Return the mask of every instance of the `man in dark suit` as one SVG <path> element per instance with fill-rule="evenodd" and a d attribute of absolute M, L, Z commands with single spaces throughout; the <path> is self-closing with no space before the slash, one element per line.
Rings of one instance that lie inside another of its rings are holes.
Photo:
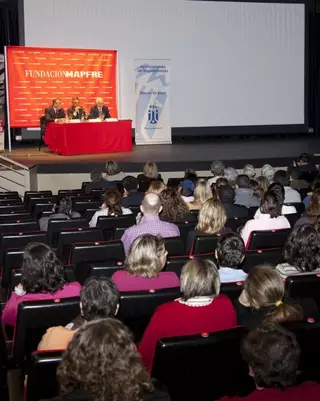
<path fill-rule="evenodd" d="M 234 204 L 235 198 L 235 190 L 231 187 L 228 185 L 223 185 L 218 189 L 219 198 L 224 207 L 226 211 L 227 218 L 235 218 L 248 217 L 248 209 L 244 206 L 236 205 Z"/>
<path fill-rule="evenodd" d="M 65 113 L 63 108 L 62 107 L 61 100 L 58 98 L 54 99 L 53 98 L 52 106 L 45 109 L 45 123 L 47 124 L 50 122 L 63 122 L 65 119 Z"/>
<path fill-rule="evenodd" d="M 71 107 L 67 110 L 67 114 L 69 119 L 77 119 L 82 120 L 82 118 L 86 118 L 86 110 L 84 107 L 80 106 L 80 101 L 78 97 L 74 97 L 72 100 L 72 107 Z"/>
<path fill-rule="evenodd" d="M 101 171 L 95 169 L 90 173 L 91 182 L 85 186 L 85 192 L 86 194 L 90 194 L 93 189 L 116 189 L 117 187 L 115 183 L 114 182 L 110 182 L 104 179 Z"/>
<path fill-rule="evenodd" d="M 91 108 L 89 118 L 93 119 L 100 118 L 101 120 L 105 120 L 107 118 L 111 118 L 108 107 L 104 106 L 104 103 L 102 98 L 97 98 L 96 101 L 96 105 Z"/>
<path fill-rule="evenodd" d="M 132 176 L 126 176 L 122 181 L 123 186 L 124 190 L 124 196 L 122 200 L 122 205 L 123 207 L 136 206 L 140 206 L 145 194 L 142 192 L 138 192 L 138 179 Z"/>

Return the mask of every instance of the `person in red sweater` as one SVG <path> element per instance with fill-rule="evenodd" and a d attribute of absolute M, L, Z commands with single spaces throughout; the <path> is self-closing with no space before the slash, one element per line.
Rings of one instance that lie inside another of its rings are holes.
<path fill-rule="evenodd" d="M 180 286 L 180 281 L 175 272 L 161 272 L 166 264 L 167 254 L 162 236 L 154 236 L 150 234 L 146 234 L 137 238 L 130 247 L 129 252 L 124 265 L 124 270 L 119 270 L 113 274 L 112 279 L 120 292 L 131 291 L 140 291 L 154 289 L 174 288 Z"/>
<path fill-rule="evenodd" d="M 237 319 L 235 310 L 229 298 L 225 295 L 219 294 L 220 288 L 220 281 L 218 269 L 214 263 L 209 260 L 193 259 L 183 267 L 181 277 L 181 287 L 182 297 L 174 301 L 162 305 L 157 308 L 145 332 L 138 348 L 143 361 L 149 372 L 151 372 L 155 348 L 158 340 L 162 338 L 169 337 L 182 336 L 224 330 L 237 326 Z"/>
<path fill-rule="evenodd" d="M 249 366 L 249 374 L 255 380 L 256 388 L 252 393 L 245 397 L 224 397 L 219 401 L 299 401 L 303 400 L 314 401 L 320 401 L 320 384 L 314 382 L 308 381 L 298 386 L 295 386 L 297 372 L 300 353 L 300 348 L 298 343 L 294 334 L 281 326 L 268 323 L 255 330 L 250 332 L 242 344 L 242 356 Z"/>

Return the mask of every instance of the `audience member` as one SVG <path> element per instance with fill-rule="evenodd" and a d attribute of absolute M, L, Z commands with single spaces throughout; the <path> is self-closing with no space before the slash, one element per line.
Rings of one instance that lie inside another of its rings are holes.
<path fill-rule="evenodd" d="M 299 157 L 299 159 L 294 163 L 298 168 L 300 171 L 301 172 L 310 172 L 315 171 L 317 170 L 316 166 L 312 163 L 310 162 L 310 158 L 308 154 L 306 153 L 302 153 Z"/>
<path fill-rule="evenodd" d="M 253 165 L 249 164 L 248 164 L 244 166 L 243 170 L 243 174 L 248 176 L 250 178 L 248 179 L 253 179 L 256 175 L 255 169 Z"/>
<path fill-rule="evenodd" d="M 261 171 L 261 175 L 264 177 L 268 180 L 269 184 L 273 183 L 273 182 L 275 171 L 274 167 L 268 164 L 266 164 L 262 167 Z"/>
<path fill-rule="evenodd" d="M 294 228 L 289 237 L 284 248 L 284 258 L 286 263 L 278 264 L 276 268 L 283 279 L 287 278 L 288 276 L 305 274 L 316 273 L 320 272 L 320 237 L 319 228 L 314 225 L 305 224 Z"/>
<path fill-rule="evenodd" d="M 179 279 L 174 272 L 162 272 L 163 269 L 166 263 L 167 253 L 162 237 L 146 234 L 137 238 L 132 244 L 125 262 L 124 269 L 118 271 L 113 274 L 112 279 L 117 286 L 120 292 L 127 291 L 138 291 L 154 289 L 170 288 L 179 287 L 180 283 Z"/>
<path fill-rule="evenodd" d="M 253 196 L 261 200 L 265 192 L 260 186 L 258 182 L 258 181 L 251 179 L 250 178 L 249 187 L 253 192 Z"/>
<path fill-rule="evenodd" d="M 313 192 L 313 193 L 307 208 L 306 214 L 300 218 L 299 218 L 295 224 L 295 228 L 302 225 L 307 224 L 315 224 L 319 222 L 320 218 L 320 187 Z"/>
<path fill-rule="evenodd" d="M 194 190 L 194 201 L 192 202 L 187 203 L 188 208 L 191 210 L 199 210 L 206 200 L 207 200 L 213 197 L 212 191 L 210 185 L 204 180 L 199 180 Z"/>
<path fill-rule="evenodd" d="M 253 329 L 260 326 L 263 321 L 267 321 L 275 323 L 281 323 L 291 321 L 297 321 L 302 320 L 304 316 L 302 307 L 294 301 L 284 298 L 285 290 L 283 281 L 278 273 L 272 266 L 265 265 L 255 267 L 250 270 L 247 278 L 243 285 L 243 290 L 239 298 L 235 303 L 239 324 L 248 329 Z"/>
<path fill-rule="evenodd" d="M 228 186 L 224 186 L 219 188 L 219 193 L 218 191 L 220 201 L 223 205 L 225 209 L 227 217 L 228 218 L 235 218 L 248 217 L 248 209 L 244 206 L 236 205 L 234 204 L 235 198 L 235 191 L 232 187 Z"/>
<path fill-rule="evenodd" d="M 112 160 L 106 162 L 105 170 L 106 174 L 106 179 L 109 181 L 122 181 L 126 176 L 126 175 L 119 166 L 118 163 Z"/>
<path fill-rule="evenodd" d="M 98 222 L 98 218 L 101 216 L 108 216 L 112 217 L 125 215 L 132 214 L 132 211 L 129 209 L 121 206 L 122 198 L 120 192 L 116 189 L 107 189 L 104 193 L 102 197 L 103 203 L 100 210 L 95 213 L 89 223 L 90 227 L 96 227 Z"/>
<path fill-rule="evenodd" d="M 268 179 L 267 178 L 263 176 L 260 176 L 255 179 L 255 181 L 260 185 L 258 186 L 262 189 L 263 193 L 263 194 L 267 191 L 270 184 Z"/>
<path fill-rule="evenodd" d="M 303 202 L 305 205 L 306 210 L 307 208 L 309 203 L 313 192 L 317 189 L 319 188 L 320 190 L 320 174 L 318 174 L 315 178 L 312 187 L 312 191 L 308 193 Z"/>
<path fill-rule="evenodd" d="M 223 177 L 219 177 L 221 178 L 218 178 L 215 184 L 215 188 L 218 190 L 221 186 L 227 185 L 229 184 L 227 179 Z"/>
<path fill-rule="evenodd" d="M 194 169 L 190 168 L 188 168 L 185 170 L 184 179 L 190 179 L 191 176 L 191 178 L 194 182 L 195 183 L 197 181 L 198 177 L 197 173 Z"/>
<path fill-rule="evenodd" d="M 272 191 L 277 194 L 282 206 L 281 209 L 281 214 L 284 215 L 293 214 L 297 213 L 296 208 L 293 206 L 284 205 L 283 203 L 284 201 L 285 191 L 283 186 L 279 183 L 275 182 L 269 186 L 269 190 Z M 254 218 L 258 218 L 261 213 L 260 208 L 256 211 Z"/>
<path fill-rule="evenodd" d="M 186 177 L 182 182 L 181 180 L 178 190 L 179 194 L 180 192 L 181 197 L 185 203 L 189 203 L 194 201 L 194 197 L 193 195 L 196 183 L 197 182 L 192 179 L 195 177 L 190 177 L 190 173 L 187 179 Z"/>
<path fill-rule="evenodd" d="M 219 273 L 214 263 L 209 260 L 195 259 L 190 261 L 183 267 L 181 277 L 181 289 L 182 297 L 174 301 L 163 304 L 157 308 L 143 336 L 138 348 L 143 361 L 149 372 L 151 371 L 155 347 L 158 339 L 168 337 L 182 336 L 203 333 L 209 333 L 215 331 L 231 328 L 237 325 L 237 321 L 235 311 L 230 300 L 227 296 L 220 294 L 220 284 Z"/>
<path fill-rule="evenodd" d="M 244 340 L 241 349 L 242 356 L 249 367 L 249 374 L 255 381 L 256 390 L 247 396 L 243 397 L 223 398 L 219 401 L 299 401 L 303 400 L 314 401 L 319 401 L 320 386 L 317 382 L 307 381 L 297 386 L 296 380 L 299 367 L 300 348 L 294 334 L 283 327 L 279 325 L 267 324 L 249 333 Z"/>
<path fill-rule="evenodd" d="M 252 231 L 258 231 L 273 230 L 290 228 L 290 224 L 286 217 L 281 215 L 282 203 L 282 199 L 278 197 L 276 193 L 272 191 L 267 191 L 264 195 L 261 203 L 260 212 L 255 218 L 247 222 L 242 230 L 241 234 L 247 249 Z"/>
<path fill-rule="evenodd" d="M 140 206 L 141 203 L 144 197 L 144 193 L 140 192 L 138 192 L 138 179 L 132 176 L 127 176 L 123 179 L 122 183 L 124 190 L 124 196 L 122 200 L 122 205 L 123 207 L 136 206 Z"/>
<path fill-rule="evenodd" d="M 155 193 L 159 195 L 161 194 L 161 192 L 167 188 L 163 181 L 154 180 L 156 181 L 151 181 L 147 192 L 150 193 Z"/>
<path fill-rule="evenodd" d="M 2 317 L 2 322 L 7 325 L 11 326 L 15 326 L 16 322 L 19 303 L 34 300 L 50 300 L 73 297 L 79 296 L 81 288 L 79 282 L 67 283 L 64 277 L 64 266 L 57 257 L 54 251 L 47 245 L 40 243 L 31 243 L 26 246 L 23 256 L 22 265 L 21 280 L 20 284 L 16 286 L 10 298 L 7 302 L 3 310 Z"/>
<path fill-rule="evenodd" d="M 160 199 L 162 207 L 162 212 L 161 210 L 160 216 L 161 220 L 165 221 L 174 222 L 182 222 L 191 220 L 195 220 L 194 216 L 190 214 L 189 209 L 187 205 L 182 198 L 178 191 L 172 188 L 169 188 L 162 191 L 160 195 Z"/>
<path fill-rule="evenodd" d="M 100 170 L 94 169 L 90 174 L 90 176 L 91 182 L 86 185 L 85 188 L 85 194 L 91 194 L 92 189 L 99 189 L 116 188 L 116 184 L 112 182 L 110 182 L 104 179 L 103 176 L 102 172 Z"/>
<path fill-rule="evenodd" d="M 227 218 L 225 210 L 221 202 L 217 200 L 209 199 L 203 205 L 199 212 L 198 219 L 198 223 L 195 229 L 190 231 L 188 235 L 187 244 L 187 252 L 190 252 L 192 249 L 194 240 L 196 236 L 203 235 L 222 235 L 233 231 L 225 225 Z"/>
<path fill-rule="evenodd" d="M 242 239 L 239 235 L 232 233 L 223 236 L 219 239 L 215 253 L 216 259 L 218 263 L 220 279 L 221 283 L 243 281 L 247 278 L 247 274 L 239 267 L 243 261 L 245 257 L 245 248 L 244 243 Z"/>
<path fill-rule="evenodd" d="M 132 334 L 126 326 L 117 319 L 108 318 L 90 322 L 80 328 L 67 347 L 57 371 L 57 378 L 60 389 L 60 396 L 54 401 L 158 401 L 170 401 L 170 397 L 162 389 L 158 389 L 158 383 L 152 381 L 142 364 L 140 357 L 133 342 Z"/>
<path fill-rule="evenodd" d="M 295 190 L 290 187 L 290 180 L 288 172 L 283 170 L 277 170 L 274 176 L 274 182 L 280 183 L 284 188 L 285 192 L 284 204 L 285 203 L 300 203 L 301 201 L 301 196 L 298 191 Z"/>
<path fill-rule="evenodd" d="M 300 178 L 301 174 L 301 172 L 298 167 L 290 167 L 288 170 L 290 177 L 291 181 L 290 183 L 290 187 L 297 190 L 301 189 L 305 189 L 309 188 L 310 185 L 309 184 L 306 180 Z"/>
<path fill-rule="evenodd" d="M 209 185 L 215 184 L 218 178 L 220 178 L 224 176 L 224 173 L 225 167 L 222 161 L 217 160 L 213 162 L 212 163 L 210 169 L 210 170 L 213 175 L 213 177 L 208 180 Z"/>
<path fill-rule="evenodd" d="M 238 175 L 236 182 L 237 188 L 235 191 L 235 204 L 244 206 L 248 208 L 251 207 L 256 207 L 260 205 L 260 199 L 253 195 L 253 190 L 249 188 L 250 180 L 248 176 L 244 175 Z"/>
<path fill-rule="evenodd" d="M 162 180 L 161 176 L 162 175 L 158 173 L 158 168 L 155 162 L 151 161 L 147 161 L 144 166 L 143 171 L 143 173 L 138 175 L 137 177 L 139 184 L 143 182 L 150 182 L 153 180 Z"/>
<path fill-rule="evenodd" d="M 49 221 L 53 220 L 54 219 L 65 219 L 80 218 L 81 216 L 79 213 L 72 210 L 72 199 L 70 198 L 62 197 L 54 207 L 53 209 L 53 213 L 49 216 L 45 216 L 40 218 L 39 221 L 39 226 L 41 231 L 47 231 L 48 229 Z"/>
<path fill-rule="evenodd" d="M 136 238 L 144 234 L 160 235 L 165 238 L 170 237 L 175 237 L 180 235 L 179 228 L 175 225 L 171 223 L 160 220 L 159 215 L 161 213 L 162 209 L 160 198 L 157 194 L 151 193 L 147 193 L 144 198 L 141 205 L 141 211 L 143 216 L 139 224 L 131 227 L 126 230 L 123 235 L 121 239 L 123 243 L 126 254 L 127 254 L 130 247 Z"/>
<path fill-rule="evenodd" d="M 224 178 L 226 178 L 227 179 L 229 184 L 231 187 L 235 186 L 235 184 L 238 174 L 236 170 L 232 167 L 226 167 L 224 171 Z"/>
<path fill-rule="evenodd" d="M 41 341 L 38 346 L 38 350 L 65 350 L 75 333 L 86 323 L 91 321 L 109 317 L 114 317 L 118 312 L 120 296 L 117 288 L 111 279 L 103 277 L 90 277 L 84 284 L 81 290 L 80 297 L 80 307 L 81 315 L 65 327 L 59 326 L 49 328 L 43 336 Z"/>

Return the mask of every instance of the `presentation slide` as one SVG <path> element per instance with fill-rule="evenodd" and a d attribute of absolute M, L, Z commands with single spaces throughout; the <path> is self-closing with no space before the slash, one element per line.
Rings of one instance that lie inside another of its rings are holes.
<path fill-rule="evenodd" d="M 25 34 L 25 46 L 113 50 L 118 51 L 118 110 L 120 118 L 129 118 L 135 120 L 135 59 L 170 59 L 172 68 L 171 79 L 171 127 L 206 127 L 280 125 L 305 124 L 304 108 L 305 98 L 305 4 L 248 3 L 234 2 L 173 0 L 45 0 L 24 0 Z"/>

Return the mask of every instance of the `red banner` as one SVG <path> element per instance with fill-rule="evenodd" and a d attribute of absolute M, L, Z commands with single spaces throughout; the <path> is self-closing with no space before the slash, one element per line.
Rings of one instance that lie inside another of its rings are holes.
<path fill-rule="evenodd" d="M 40 127 L 39 119 L 44 113 L 44 109 L 52 105 L 52 99 L 60 98 L 65 110 L 72 106 L 72 97 L 79 97 L 81 105 L 90 109 L 95 103 L 96 97 L 102 97 L 112 117 L 117 118 L 117 51 L 45 48 L 29 47 L 7 47 L 7 58 L 10 122 L 11 127 Z"/>

